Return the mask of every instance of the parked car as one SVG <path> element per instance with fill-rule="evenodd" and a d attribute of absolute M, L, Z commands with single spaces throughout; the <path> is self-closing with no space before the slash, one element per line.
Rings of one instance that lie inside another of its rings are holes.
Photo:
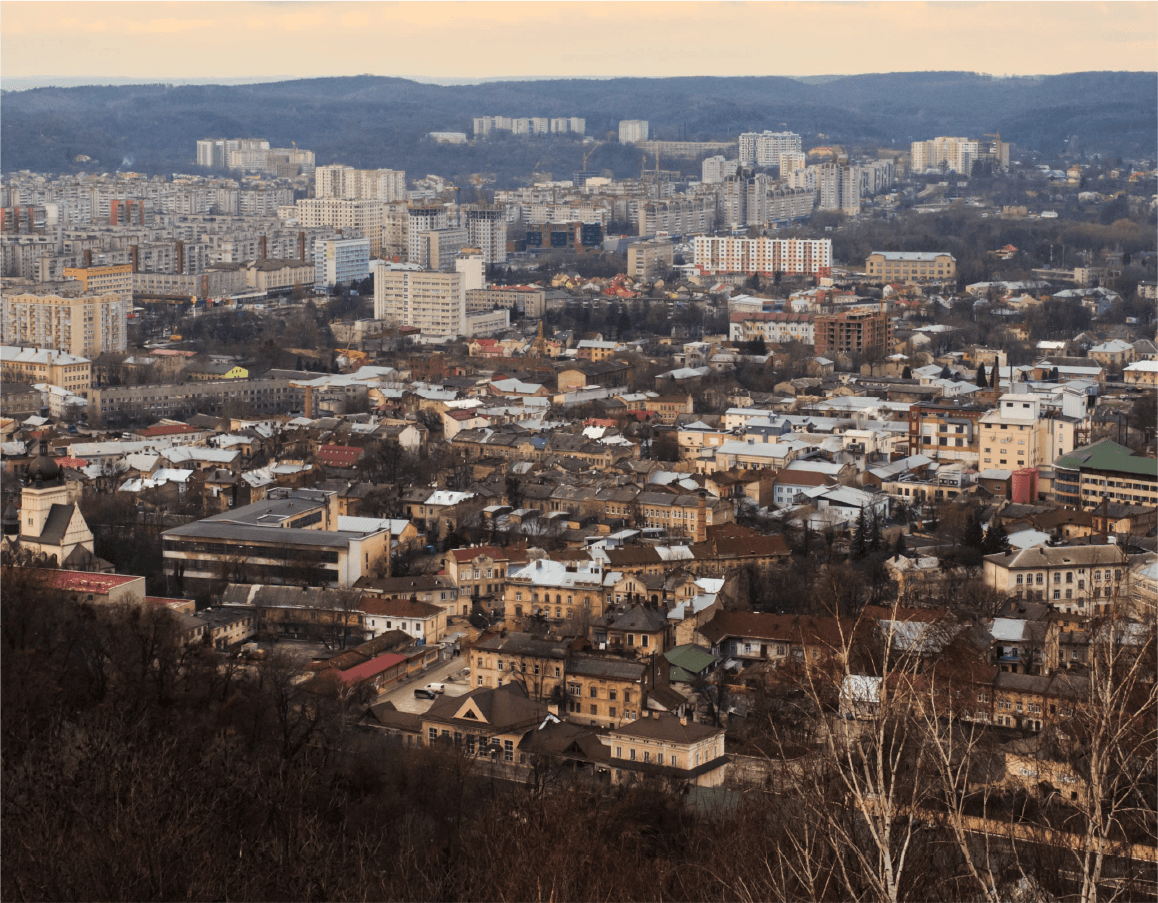
<path fill-rule="evenodd" d="M 426 685 L 425 689 L 436 694 L 443 694 L 446 688 L 444 683 L 431 683 Z"/>
<path fill-rule="evenodd" d="M 435 700 L 437 694 L 432 690 L 425 688 L 418 688 L 414 692 L 415 698 Z"/>

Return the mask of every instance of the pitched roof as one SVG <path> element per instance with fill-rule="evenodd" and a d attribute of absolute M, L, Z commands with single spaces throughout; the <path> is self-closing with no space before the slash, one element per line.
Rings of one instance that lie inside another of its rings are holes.
<path fill-rule="evenodd" d="M 712 727 L 681 719 L 668 713 L 652 713 L 651 715 L 626 723 L 622 726 L 611 730 L 609 735 L 637 739 L 654 739 L 673 743 L 690 745 L 723 733 L 723 729 Z"/>
<path fill-rule="evenodd" d="M 320 464 L 332 467 L 351 467 L 355 465 L 362 455 L 363 449 L 359 447 L 332 445 L 323 445 L 318 448 L 317 457 Z"/>

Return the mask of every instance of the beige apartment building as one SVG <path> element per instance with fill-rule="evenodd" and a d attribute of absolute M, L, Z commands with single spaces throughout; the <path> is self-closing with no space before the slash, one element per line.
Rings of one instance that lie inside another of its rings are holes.
<path fill-rule="evenodd" d="M 84 291 L 102 294 L 109 293 L 117 293 L 127 296 L 132 294 L 132 264 L 127 264 L 90 267 L 63 267 L 62 272 L 63 278 L 79 281 Z"/>
<path fill-rule="evenodd" d="M 636 279 L 650 280 L 664 274 L 672 268 L 674 259 L 674 244 L 664 241 L 635 242 L 627 247 L 627 274 Z"/>
<path fill-rule="evenodd" d="M 0 347 L 0 378 L 5 382 L 37 384 L 47 383 L 67 389 L 76 394 L 85 395 L 91 386 L 91 361 L 85 358 L 54 350 L 4 345 Z"/>
<path fill-rule="evenodd" d="M 386 221 L 388 203 L 376 200 L 358 200 L 330 197 L 297 200 L 296 211 L 300 228 L 331 226 L 350 238 L 349 233 L 358 232 L 370 241 L 370 257 L 379 257 L 381 250 L 382 228 Z"/>
<path fill-rule="evenodd" d="M 1002 395 L 998 407 L 978 418 L 979 469 L 1035 467 L 1047 465 L 1075 448 L 1080 421 L 1076 418 L 1043 411 L 1041 399 L 1027 393 Z"/>
<path fill-rule="evenodd" d="M 943 280 L 955 278 L 956 272 L 955 258 L 951 254 L 944 252 L 890 252 L 878 251 L 869 255 L 865 263 L 866 274 L 883 282 L 913 283 L 930 280 Z"/>
<path fill-rule="evenodd" d="M 418 327 L 423 333 L 441 335 L 466 335 L 466 301 L 462 274 L 455 272 L 433 272 L 379 267 L 374 274 L 374 301 L 375 317 L 392 325 Z"/>
<path fill-rule="evenodd" d="M 91 359 L 105 352 L 120 353 L 127 349 L 127 319 L 132 300 L 117 293 L 84 293 L 75 282 L 63 283 L 20 283 L 4 285 L 0 341 L 4 344 L 56 350 Z"/>

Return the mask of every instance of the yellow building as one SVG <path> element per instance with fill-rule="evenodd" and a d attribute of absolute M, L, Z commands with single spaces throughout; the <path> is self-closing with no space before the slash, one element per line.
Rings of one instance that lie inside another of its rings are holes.
<path fill-rule="evenodd" d="M 91 359 L 104 352 L 123 353 L 127 347 L 127 320 L 132 300 L 114 292 L 92 293 L 83 292 L 78 283 L 72 281 L 65 283 L 42 283 L 12 282 L 4 285 L 0 331 L 4 344 L 60 350 Z"/>
<path fill-rule="evenodd" d="M 239 379 L 248 379 L 249 373 L 247 369 L 240 366 L 226 362 L 211 362 L 201 365 L 195 365 L 185 372 L 191 379 L 200 380 Z"/>
<path fill-rule="evenodd" d="M 649 712 L 644 710 L 641 718 L 609 732 L 611 769 L 615 782 L 625 782 L 644 775 L 673 778 L 703 786 L 719 786 L 723 781 L 728 760 L 724 750 L 724 729 L 695 723 L 667 713 Z"/>
<path fill-rule="evenodd" d="M 0 376 L 5 382 L 26 383 L 47 383 L 67 389 L 73 393 L 83 395 L 91 386 L 91 361 L 65 352 L 35 348 L 24 348 L 5 345 L 0 347 Z"/>
<path fill-rule="evenodd" d="M 897 282 L 908 283 L 932 280 L 943 280 L 955 278 L 956 272 L 955 258 L 947 252 L 872 252 L 866 260 L 866 274 L 882 282 Z"/>
<path fill-rule="evenodd" d="M 117 265 L 86 267 L 66 267 L 62 269 L 63 278 L 79 281 L 85 292 L 107 293 L 114 292 L 129 297 L 132 292 L 132 264 L 121 264 Z"/>

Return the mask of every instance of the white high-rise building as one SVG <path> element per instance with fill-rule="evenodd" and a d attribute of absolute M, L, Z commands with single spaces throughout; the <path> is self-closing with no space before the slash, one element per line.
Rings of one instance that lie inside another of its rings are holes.
<path fill-rule="evenodd" d="M 445 204 L 410 204 L 408 210 L 408 262 L 426 265 L 424 260 L 425 244 L 421 237 L 422 233 L 446 229 L 448 225 L 447 211 Z"/>
<path fill-rule="evenodd" d="M 463 208 L 469 246 L 480 249 L 486 264 L 506 263 L 507 258 L 507 222 L 505 208 L 498 206 L 471 205 Z"/>
<path fill-rule="evenodd" d="M 911 172 L 918 174 L 931 170 L 939 170 L 943 167 L 964 175 L 970 175 L 974 161 L 978 158 L 980 150 L 979 142 L 961 137 L 938 137 L 928 141 L 916 141 L 911 143 Z"/>
<path fill-rule="evenodd" d="M 445 272 L 416 271 L 409 267 L 395 267 L 387 264 L 376 267 L 374 298 L 375 318 L 396 326 L 410 326 L 419 328 L 423 333 L 439 335 L 466 335 L 466 303 L 464 274 L 457 272 Z"/>
<path fill-rule="evenodd" d="M 635 143 L 648 140 L 649 134 L 649 125 L 648 121 L 642 120 L 624 120 L 619 122 L 619 142 L 624 144 Z"/>
<path fill-rule="evenodd" d="M 705 184 L 714 184 L 722 182 L 726 178 L 736 174 L 739 164 L 739 160 L 728 160 L 722 155 L 717 155 L 703 160 L 701 181 Z"/>
<path fill-rule="evenodd" d="M 406 199 L 406 172 L 386 169 L 368 170 L 359 170 L 347 165 L 334 164 L 315 168 L 315 197 L 320 199 L 331 198 L 354 200 L 371 200 L 389 202 Z"/>
<path fill-rule="evenodd" d="M 761 133 L 741 133 L 738 140 L 739 147 L 738 154 L 740 165 L 774 166 L 780 164 L 780 155 L 784 153 L 800 153 L 802 148 L 800 135 L 790 132 L 777 132 L 765 131 Z"/>
<path fill-rule="evenodd" d="M 315 288 L 326 290 L 338 284 L 346 284 L 365 279 L 369 274 L 370 244 L 367 238 L 316 240 L 314 251 L 315 273 Z"/>
<path fill-rule="evenodd" d="M 779 164 L 780 178 L 785 179 L 794 172 L 804 169 L 807 164 L 807 159 L 805 154 L 798 152 L 784 152 L 779 155 Z"/>

